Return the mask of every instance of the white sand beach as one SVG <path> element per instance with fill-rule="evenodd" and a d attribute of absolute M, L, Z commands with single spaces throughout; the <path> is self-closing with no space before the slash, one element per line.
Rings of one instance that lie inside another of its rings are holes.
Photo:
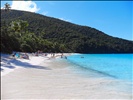
<path fill-rule="evenodd" d="M 103 78 L 92 78 L 84 77 L 75 73 L 74 74 L 68 66 L 71 66 L 65 60 L 65 59 L 59 62 L 53 60 L 58 58 L 49 59 L 48 57 L 37 56 L 39 57 L 31 56 L 30 55 L 30 60 L 20 59 L 11 59 L 5 57 L 5 55 L 3 59 L 2 57 L 1 66 L 1 100 L 45 100 L 49 99 L 51 100 L 56 99 L 61 100 L 65 99 L 70 100 L 84 99 L 89 100 L 132 100 L 132 95 L 131 93 L 119 92 L 114 88 L 107 88 L 107 87 L 112 85 L 117 81 L 105 79 Z"/>

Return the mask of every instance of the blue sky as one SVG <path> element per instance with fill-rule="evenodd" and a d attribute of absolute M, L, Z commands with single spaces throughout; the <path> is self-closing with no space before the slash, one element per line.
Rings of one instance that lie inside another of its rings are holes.
<path fill-rule="evenodd" d="M 6 2 L 8 2 L 11 6 L 14 9 L 25 10 L 29 11 L 34 12 L 48 16 L 56 18 L 80 25 L 89 26 L 97 29 L 104 32 L 105 33 L 112 36 L 130 40 L 133 40 L 133 32 L 132 28 L 133 22 L 132 16 L 133 18 L 133 2 L 131 1 L 27 1 L 29 2 L 24 1 L 1 1 L 1 7 L 3 7 Z"/>

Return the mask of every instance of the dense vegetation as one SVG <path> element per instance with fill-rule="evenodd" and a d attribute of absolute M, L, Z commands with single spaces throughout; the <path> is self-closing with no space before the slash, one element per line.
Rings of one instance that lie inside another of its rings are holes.
<path fill-rule="evenodd" d="M 67 22 L 54 18 L 49 17 L 34 13 L 22 11 L 13 10 L 6 12 L 5 10 L 1 10 L 1 52 L 24 51 L 22 52 L 34 52 L 38 50 L 42 50 L 45 52 L 68 52 L 89 53 L 133 53 L 133 41 L 130 41 L 110 36 L 100 31 L 90 27 L 86 26 L 82 26 Z"/>

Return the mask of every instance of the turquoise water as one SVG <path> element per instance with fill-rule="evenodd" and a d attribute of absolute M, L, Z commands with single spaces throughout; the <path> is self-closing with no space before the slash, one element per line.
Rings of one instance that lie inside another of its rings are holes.
<path fill-rule="evenodd" d="M 93 72 L 102 77 L 108 77 L 116 79 L 130 81 L 132 82 L 133 78 L 132 75 L 133 71 L 132 66 L 133 68 L 133 54 L 78 54 L 76 55 L 68 56 L 68 59 L 67 60 L 72 63 L 78 66 L 77 68 L 81 70 L 82 70 L 82 74 L 87 73 L 89 73 L 89 71 Z"/>

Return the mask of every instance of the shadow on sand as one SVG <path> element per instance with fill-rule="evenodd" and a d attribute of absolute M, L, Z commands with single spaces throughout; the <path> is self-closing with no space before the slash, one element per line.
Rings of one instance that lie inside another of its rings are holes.
<path fill-rule="evenodd" d="M 14 69 L 15 67 L 10 63 L 15 59 L 2 58 L 1 59 L 2 63 L 1 64 L 2 67 L 11 68 L 9 69 Z M 5 69 L 1 68 L 1 72 L 2 71 Z"/>
<path fill-rule="evenodd" d="M 1 68 L 0 69 L 2 71 L 5 69 Z"/>
<path fill-rule="evenodd" d="M 42 66 L 37 65 L 33 65 L 27 62 L 22 62 L 18 60 L 14 59 L 9 60 L 5 59 L 2 59 L 4 63 L 0 65 L 7 68 L 14 69 L 15 67 L 16 66 L 26 68 L 33 68 L 38 69 L 51 70 L 50 68 Z M 1 68 L 1 72 L 2 71 L 5 69 Z"/>

